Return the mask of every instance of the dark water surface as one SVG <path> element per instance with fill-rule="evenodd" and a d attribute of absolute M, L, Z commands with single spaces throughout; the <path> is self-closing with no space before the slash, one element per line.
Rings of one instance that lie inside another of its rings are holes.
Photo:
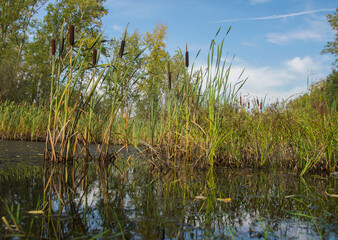
<path fill-rule="evenodd" d="M 278 171 L 259 171 L 250 169 L 213 171 L 182 170 L 178 171 L 153 171 L 145 165 L 132 158 L 127 159 L 128 154 L 116 160 L 117 168 L 111 164 L 100 165 L 94 162 L 86 163 L 82 161 L 76 162 L 71 166 L 43 164 L 44 143 L 0 141 L 0 198 L 4 201 L 0 201 L 0 238 L 63 239 L 89 239 L 93 237 L 100 239 L 272 239 L 338 239 L 337 198 L 329 194 L 338 194 L 337 179 L 323 175 L 319 176 L 309 175 L 303 178 Z M 28 212 L 32 210 L 43 210 L 36 212 Z"/>

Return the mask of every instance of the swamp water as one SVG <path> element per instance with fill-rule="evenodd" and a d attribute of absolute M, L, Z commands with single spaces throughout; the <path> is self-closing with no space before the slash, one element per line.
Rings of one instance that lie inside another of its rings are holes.
<path fill-rule="evenodd" d="M 43 164 L 44 143 L 0 141 L 0 215 L 2 219 L 0 225 L 0 238 L 65 239 L 193 239 L 338 239 L 337 198 L 327 195 L 337 193 L 337 179 L 332 177 L 308 175 L 304 178 L 291 174 L 275 171 L 261 171 L 249 169 L 214 171 L 180 170 L 156 171 L 143 164 L 141 159 L 129 158 L 126 153 L 115 161 L 117 168 L 112 164 L 100 165 L 94 162 L 77 161 L 71 166 Z"/>

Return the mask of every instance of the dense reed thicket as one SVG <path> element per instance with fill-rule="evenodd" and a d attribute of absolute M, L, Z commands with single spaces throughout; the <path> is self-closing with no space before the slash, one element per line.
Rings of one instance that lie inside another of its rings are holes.
<path fill-rule="evenodd" d="M 125 38 L 121 41 L 119 54 L 113 57 L 109 63 L 96 65 L 100 54 L 101 35 L 92 46 L 93 55 L 82 55 L 81 42 L 74 48 L 74 27 L 70 27 L 70 47 L 66 53 L 62 53 L 63 46 L 56 55 L 55 39 L 52 43 L 52 77 L 50 105 L 49 110 L 36 108 L 27 104 L 15 105 L 9 102 L 2 103 L 0 114 L 1 126 L 0 131 L 3 139 L 38 139 L 42 136 L 46 135 L 46 157 L 52 161 L 71 161 L 81 152 L 87 159 L 90 155 L 88 148 L 90 143 L 96 143 L 99 150 L 98 161 L 106 161 L 112 158 L 110 147 L 117 143 L 136 146 L 143 145 L 147 147 L 155 165 L 163 167 L 174 168 L 183 163 L 193 167 L 221 166 L 242 167 L 247 166 L 260 167 L 275 167 L 295 170 L 302 175 L 309 171 L 321 170 L 333 172 L 337 166 L 335 158 L 337 151 L 337 114 L 336 107 L 329 104 L 321 97 L 324 93 L 320 85 L 314 85 L 311 91 L 294 100 L 267 105 L 258 99 L 244 99 L 239 93 L 246 80 L 241 80 L 241 75 L 235 84 L 230 81 L 231 61 L 224 60 L 223 51 L 224 38 L 218 45 L 215 38 L 211 41 L 207 68 L 195 71 L 193 66 L 189 66 L 189 54 L 187 49 L 184 60 L 182 56 L 183 81 L 177 83 L 174 89 L 169 62 L 168 67 L 168 84 L 166 98 L 159 103 L 155 95 L 151 101 L 148 114 L 141 115 L 124 113 L 121 108 L 128 93 L 142 75 L 142 65 L 130 67 L 122 66 L 120 62 L 124 55 Z M 60 42 L 65 38 L 62 34 Z"/>

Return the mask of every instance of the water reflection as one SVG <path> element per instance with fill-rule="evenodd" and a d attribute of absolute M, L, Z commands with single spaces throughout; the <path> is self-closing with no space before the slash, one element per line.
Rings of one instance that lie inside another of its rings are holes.
<path fill-rule="evenodd" d="M 69 166 L 62 165 L 26 166 L 8 166 L 0 170 L 0 195 L 9 206 L 14 205 L 13 212 L 20 203 L 20 231 L 9 231 L 3 223 L 0 229 L 0 238 L 13 234 L 29 235 L 35 238 L 71 239 L 77 237 L 89 238 L 96 236 L 100 238 L 151 239 L 205 239 L 242 238 L 259 239 L 267 235 L 270 239 L 285 238 L 303 239 L 323 237 L 334 240 L 338 235 L 336 206 L 337 199 L 326 195 L 325 191 L 337 192 L 336 179 L 332 178 L 318 177 L 299 178 L 294 175 L 260 171 L 255 171 L 251 169 L 227 171 L 198 171 L 190 169 L 182 171 L 152 171 L 144 165 L 141 166 L 135 162 L 117 159 L 118 169 L 111 164 L 102 165 L 92 162 L 79 161 Z M 1 207 L 0 212 L 12 224 L 11 218 L 5 208 Z M 44 215 L 31 214 L 27 211 L 37 209 L 43 209 Z"/>

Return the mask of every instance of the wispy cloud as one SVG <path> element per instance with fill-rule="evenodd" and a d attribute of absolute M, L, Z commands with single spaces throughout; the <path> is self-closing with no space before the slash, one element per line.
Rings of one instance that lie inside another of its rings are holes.
<path fill-rule="evenodd" d="M 256 45 L 255 44 L 251 42 L 244 41 L 243 40 L 242 45 L 250 47 L 256 47 Z"/>
<path fill-rule="evenodd" d="M 278 44 L 281 44 L 289 42 L 295 40 L 301 40 L 305 41 L 310 40 L 318 41 L 322 41 L 324 36 L 317 32 L 314 32 L 310 30 L 303 30 L 301 31 L 297 31 L 285 33 L 271 33 L 267 34 L 267 41 Z"/>
<path fill-rule="evenodd" d="M 299 12 L 286 14 L 274 15 L 262 17 L 246 18 L 228 19 L 224 20 L 214 21 L 214 23 L 235 22 L 238 21 L 247 21 L 266 20 L 281 19 L 285 18 L 298 16 L 311 14 L 321 12 L 326 12 L 335 11 L 335 9 L 318 9 L 316 10 L 312 10 Z"/>
<path fill-rule="evenodd" d="M 266 34 L 267 38 L 267 41 L 272 43 L 279 44 L 283 44 L 288 43 L 295 40 L 308 41 L 318 41 L 316 42 L 324 41 L 330 38 L 332 32 L 329 26 L 329 25 L 324 17 L 320 17 L 322 18 L 311 19 L 307 19 L 306 22 L 306 29 L 302 28 L 300 30 L 300 28 L 281 33 L 270 33 Z"/>
<path fill-rule="evenodd" d="M 272 0 L 250 0 L 250 4 L 253 5 L 259 4 L 269 2 Z"/>

